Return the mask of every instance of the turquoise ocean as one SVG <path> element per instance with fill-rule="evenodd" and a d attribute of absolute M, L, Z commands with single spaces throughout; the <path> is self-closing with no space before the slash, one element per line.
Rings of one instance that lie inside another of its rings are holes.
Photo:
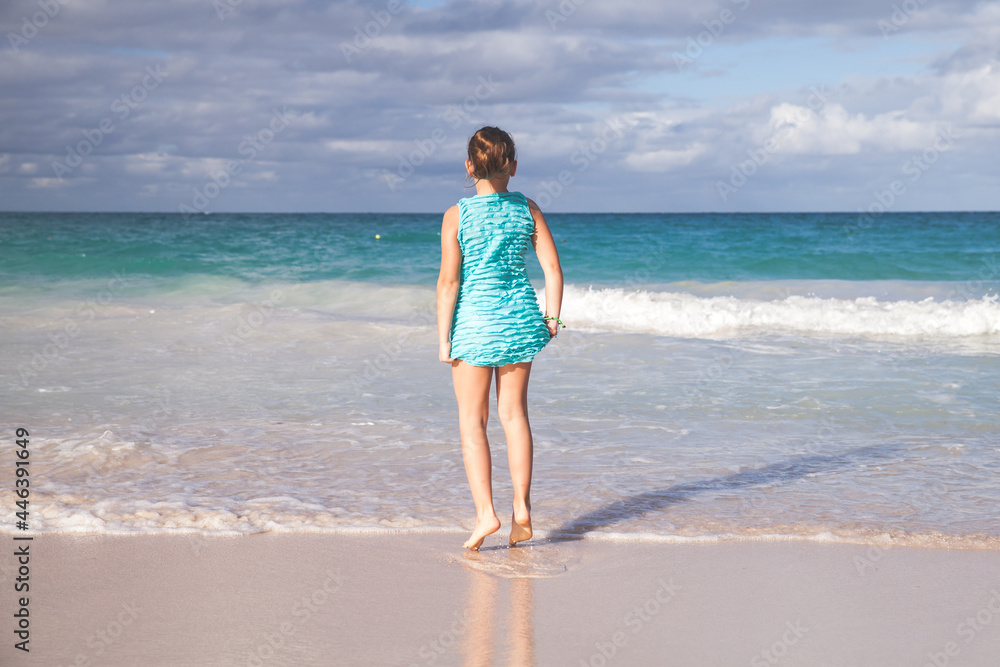
<path fill-rule="evenodd" d="M 1000 213 L 893 213 L 861 219 L 855 214 L 555 214 L 548 216 L 565 271 L 564 331 L 534 359 L 529 399 L 535 443 L 533 514 L 538 535 L 647 540 L 798 539 L 1000 549 Z M 260 214 L 0 213 L 0 439 L 10 453 L 18 426 L 31 432 L 31 531 L 38 533 L 466 531 L 475 514 L 461 459 L 450 367 L 437 361 L 434 295 L 440 252 L 440 214 Z M 508 517 L 511 496 L 502 429 L 491 422 L 497 512 Z M 1 495 L 0 531 L 14 532 L 14 495 Z M 531 257 L 531 277 L 541 295 L 541 270 Z"/>

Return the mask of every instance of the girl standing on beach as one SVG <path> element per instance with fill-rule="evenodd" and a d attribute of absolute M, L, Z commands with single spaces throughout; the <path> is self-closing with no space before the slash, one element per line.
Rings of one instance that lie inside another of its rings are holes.
<path fill-rule="evenodd" d="M 451 364 L 458 409 L 463 458 L 477 513 L 475 528 L 463 547 L 477 551 L 486 537 L 501 528 L 493 504 L 490 449 L 486 431 L 489 409 L 491 379 L 496 378 L 497 408 L 506 439 L 514 496 L 509 545 L 531 538 L 530 495 L 533 445 L 527 411 L 527 387 L 533 357 L 558 333 L 563 286 L 563 277 L 555 244 L 544 217 L 537 205 L 519 192 L 509 192 L 507 186 L 517 167 L 515 147 L 510 135 L 496 127 L 482 127 L 469 139 L 466 169 L 475 184 L 476 196 L 463 199 L 444 214 L 441 236 L 442 258 L 437 290 L 437 311 L 440 361 Z M 526 271 L 524 256 L 529 242 L 533 245 L 544 274 L 546 312 L 543 317 Z"/>

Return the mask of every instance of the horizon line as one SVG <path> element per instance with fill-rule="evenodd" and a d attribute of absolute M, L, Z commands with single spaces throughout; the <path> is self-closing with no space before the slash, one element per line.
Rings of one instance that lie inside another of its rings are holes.
<path fill-rule="evenodd" d="M 874 214 L 865 211 L 829 210 L 782 210 L 712 211 L 699 210 L 681 211 L 547 211 L 545 215 L 718 215 L 722 214 L 741 215 L 753 214 L 758 215 L 844 214 L 855 215 L 865 215 L 875 218 L 893 215 L 919 213 L 1000 213 L 1000 210 L 986 209 L 901 209 Z M 277 214 L 290 215 L 444 215 L 442 211 L 275 211 L 202 211 L 199 215 L 273 215 Z M 71 214 L 75 213 L 102 214 L 152 214 L 175 215 L 188 218 L 198 217 L 198 215 L 176 211 L 152 210 L 98 210 L 0 210 L 0 214 L 24 213 Z"/>

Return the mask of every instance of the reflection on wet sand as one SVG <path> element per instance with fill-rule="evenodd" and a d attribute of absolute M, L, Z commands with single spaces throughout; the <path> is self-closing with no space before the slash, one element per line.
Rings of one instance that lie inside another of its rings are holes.
<path fill-rule="evenodd" d="M 530 578 L 518 578 L 512 580 L 510 584 L 510 609 L 508 618 L 507 663 L 510 667 L 532 666 L 536 665 L 534 653 L 535 643 L 533 629 L 533 615 L 534 609 L 533 594 L 534 581 Z"/>
<path fill-rule="evenodd" d="M 533 579 L 539 576 L 553 576 L 549 574 L 538 575 L 534 570 L 539 561 L 532 549 L 524 547 L 498 547 L 464 554 L 463 563 L 471 573 L 466 615 L 469 625 L 462 647 L 464 667 L 493 667 L 495 657 L 505 657 L 503 664 L 513 667 L 531 667 L 535 665 L 535 641 L 533 631 L 534 598 Z M 494 649 L 494 635 L 502 627 L 506 627 L 506 636 L 499 652 Z M 505 589 L 507 595 L 506 616 L 503 615 L 500 597 Z M 551 571 L 551 564 L 543 563 L 542 571 Z"/>
<path fill-rule="evenodd" d="M 466 606 L 467 631 L 462 646 L 464 667 L 492 667 L 494 651 L 493 640 L 493 629 L 495 622 L 499 579 L 473 571 L 469 588 L 469 594 Z"/>

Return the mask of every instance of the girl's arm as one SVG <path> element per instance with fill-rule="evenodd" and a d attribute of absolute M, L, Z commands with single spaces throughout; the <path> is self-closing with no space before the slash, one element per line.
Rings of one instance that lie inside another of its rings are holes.
<path fill-rule="evenodd" d="M 437 288 L 436 304 L 439 339 L 439 360 L 446 363 L 452 363 L 451 352 L 450 334 L 461 276 L 462 255 L 458 240 L 459 212 L 457 205 L 452 207 L 444 214 L 441 233 L 441 265 Z"/>
<path fill-rule="evenodd" d="M 546 308 L 545 316 L 559 318 L 560 314 L 563 292 L 563 275 L 555 243 L 543 214 L 535 202 L 529 199 L 528 203 L 535 225 L 535 230 L 532 236 L 532 242 L 537 256 L 545 277 L 545 298 Z M 557 335 L 559 326 L 555 319 L 545 320 L 551 336 Z"/>

